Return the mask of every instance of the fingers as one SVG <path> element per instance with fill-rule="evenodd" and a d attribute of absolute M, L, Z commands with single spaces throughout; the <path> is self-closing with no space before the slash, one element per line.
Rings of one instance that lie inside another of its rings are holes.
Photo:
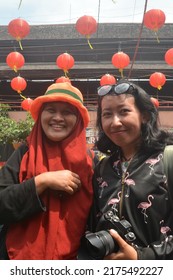
<path fill-rule="evenodd" d="M 75 192 L 79 191 L 80 187 L 81 187 L 81 183 L 78 183 L 73 182 L 69 183 L 68 187 L 68 191 L 70 194 L 74 194 Z"/>
<path fill-rule="evenodd" d="M 72 188 L 75 189 L 79 189 L 81 186 L 81 181 L 78 174 L 71 172 L 71 177 L 69 178 L 69 182 Z"/>
<path fill-rule="evenodd" d="M 109 229 L 111 230 L 109 231 L 111 235 L 116 241 L 118 244 L 120 248 L 122 248 L 127 245 L 127 242 L 117 233 L 118 232 L 113 229 Z"/>
<path fill-rule="evenodd" d="M 78 174 L 72 173 L 72 180 L 71 178 L 72 182 L 73 182 L 78 185 L 81 185 L 81 181 Z"/>
<path fill-rule="evenodd" d="M 67 187 L 66 191 L 70 194 L 74 194 L 75 192 L 79 191 L 79 190 L 81 186 L 81 182 L 78 174 L 74 173 L 70 171 L 68 172 L 70 172 L 69 177 L 67 183 Z"/>
<path fill-rule="evenodd" d="M 74 177 L 78 179 L 80 179 L 78 174 L 74 173 L 75 172 L 70 171 L 73 177 Z"/>
<path fill-rule="evenodd" d="M 115 239 L 119 247 L 119 251 L 117 253 L 113 253 L 110 255 L 109 255 L 107 259 L 125 260 L 136 260 L 138 259 L 137 252 L 134 248 L 134 247 L 127 243 L 115 230 L 111 229 L 110 232 L 111 236 Z"/>
<path fill-rule="evenodd" d="M 51 171 L 43 173 L 37 176 L 36 175 L 35 181 L 37 192 L 40 194 L 45 190 L 48 188 L 55 190 L 67 192 L 69 194 L 73 194 L 79 190 L 81 186 L 81 181 L 78 174 L 75 173 L 70 171 L 71 170 L 60 170 L 58 171 Z"/>
<path fill-rule="evenodd" d="M 79 175 L 75 173 L 71 172 L 72 178 L 72 182 L 73 182 L 79 186 L 81 186 L 81 181 Z"/>

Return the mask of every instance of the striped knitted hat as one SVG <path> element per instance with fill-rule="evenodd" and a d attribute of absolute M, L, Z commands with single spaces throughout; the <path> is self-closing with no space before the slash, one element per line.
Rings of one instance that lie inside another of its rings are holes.
<path fill-rule="evenodd" d="M 55 83 L 49 86 L 45 94 L 34 99 L 31 105 L 30 111 L 32 116 L 34 120 L 37 120 L 41 108 L 44 103 L 51 102 L 56 102 L 60 101 L 63 102 L 67 102 L 76 107 L 80 113 L 82 117 L 84 124 L 85 127 L 87 127 L 89 122 L 89 114 L 87 109 L 83 104 L 83 98 L 82 94 L 78 89 L 67 82 L 62 82 L 64 83 Z"/>

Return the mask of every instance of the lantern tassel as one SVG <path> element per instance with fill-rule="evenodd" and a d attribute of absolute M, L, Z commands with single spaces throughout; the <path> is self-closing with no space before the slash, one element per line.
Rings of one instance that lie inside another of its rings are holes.
<path fill-rule="evenodd" d="M 15 72 L 17 73 L 17 67 L 15 65 L 13 69 L 14 71 Z"/>
<path fill-rule="evenodd" d="M 18 92 L 23 99 L 26 99 L 26 97 L 21 94 L 21 91 Z"/>
<path fill-rule="evenodd" d="M 163 89 L 162 88 L 161 84 L 160 86 L 159 84 L 157 88 L 159 89 L 157 90 L 159 90 Z"/>
<path fill-rule="evenodd" d="M 20 39 L 18 40 L 20 48 L 22 51 L 23 49 L 22 44 Z"/>
<path fill-rule="evenodd" d="M 159 33 L 155 32 L 156 38 L 158 43 L 160 43 L 159 36 L 158 38 L 158 34 Z"/>
<path fill-rule="evenodd" d="M 119 71 L 121 75 L 121 78 L 123 78 L 123 69 L 121 68 L 120 67 Z"/>
<path fill-rule="evenodd" d="M 88 44 L 91 50 L 92 48 L 93 50 L 93 48 L 88 38 L 87 40 Z"/>
<path fill-rule="evenodd" d="M 86 35 L 87 41 L 90 48 L 90 49 L 94 49 L 93 48 L 91 44 L 89 38 L 90 40 L 90 36 L 88 35 Z"/>
<path fill-rule="evenodd" d="M 68 78 L 68 70 L 64 70 L 65 77 Z"/>

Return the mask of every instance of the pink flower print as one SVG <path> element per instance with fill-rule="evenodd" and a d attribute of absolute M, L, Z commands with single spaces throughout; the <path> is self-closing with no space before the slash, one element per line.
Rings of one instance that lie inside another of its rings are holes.
<path fill-rule="evenodd" d="M 97 177 L 98 184 L 99 182 L 99 187 L 101 191 L 100 192 L 99 198 L 101 198 L 103 193 L 104 188 L 108 186 L 107 182 L 106 181 L 102 181 L 104 180 L 100 177 L 98 179 Z"/>
<path fill-rule="evenodd" d="M 167 232 L 171 231 L 170 227 L 168 226 L 162 226 L 160 230 L 160 232 L 164 234 L 165 236 L 166 238 L 167 236 Z M 164 224 L 164 220 L 163 220 L 159 223 L 163 225 Z"/>
<path fill-rule="evenodd" d="M 150 175 L 154 172 L 154 168 L 155 164 L 159 162 L 163 157 L 163 154 L 159 154 L 157 158 L 155 159 L 151 158 L 151 159 L 146 160 L 146 164 L 149 164 L 149 168 L 152 169 L 150 171 Z"/>
<path fill-rule="evenodd" d="M 166 226 L 162 226 L 164 227 L 161 227 L 160 232 L 161 230 L 161 233 L 165 234 L 166 236 L 167 232 L 171 231 L 170 227 Z"/>
<path fill-rule="evenodd" d="M 132 179 L 128 178 L 129 174 L 128 172 L 127 172 L 124 182 L 125 184 L 126 182 L 127 186 L 133 186 L 131 185 L 135 186 L 135 181 Z M 128 188 L 126 193 L 125 196 L 128 197 L 129 197 L 130 189 L 131 188 Z"/>
<path fill-rule="evenodd" d="M 149 207 L 151 207 L 152 203 L 151 204 L 151 199 L 155 199 L 154 198 L 152 195 L 148 195 L 147 201 L 148 200 L 147 202 L 142 202 L 138 205 L 139 206 L 137 207 L 142 209 L 141 212 L 144 216 L 144 222 L 147 223 L 148 214 L 147 216 L 146 212 Z"/>
<path fill-rule="evenodd" d="M 114 211 L 118 211 L 117 208 L 117 207 L 120 201 L 121 196 L 121 192 L 122 191 L 118 192 L 118 197 L 117 198 L 113 198 L 108 201 L 108 205 L 113 205 L 113 208 L 116 210 Z"/>
<path fill-rule="evenodd" d="M 128 186 L 133 185 L 135 185 L 135 183 L 133 179 L 126 179 L 125 181 Z"/>
<path fill-rule="evenodd" d="M 99 177 L 97 178 L 98 184 L 101 184 L 103 180 L 102 177 Z"/>
<path fill-rule="evenodd" d="M 120 172 L 118 167 L 118 163 L 121 161 L 119 160 L 115 161 L 113 164 L 113 169 L 118 173 L 116 174 L 120 175 Z"/>

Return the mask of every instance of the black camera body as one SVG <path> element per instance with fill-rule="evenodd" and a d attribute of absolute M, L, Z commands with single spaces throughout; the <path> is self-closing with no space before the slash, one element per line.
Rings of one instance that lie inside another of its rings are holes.
<path fill-rule="evenodd" d="M 85 236 L 86 247 L 89 254 L 92 259 L 102 259 L 106 256 L 110 254 L 119 250 L 119 246 L 110 234 L 108 229 L 112 229 L 116 230 L 121 237 L 129 243 L 134 243 L 132 242 L 136 240 L 136 237 L 132 229 L 131 225 L 128 221 L 124 219 L 120 220 L 118 216 L 111 210 L 110 210 L 103 215 L 103 228 L 106 228 L 106 230 L 102 230 L 94 233 L 88 232 Z"/>

